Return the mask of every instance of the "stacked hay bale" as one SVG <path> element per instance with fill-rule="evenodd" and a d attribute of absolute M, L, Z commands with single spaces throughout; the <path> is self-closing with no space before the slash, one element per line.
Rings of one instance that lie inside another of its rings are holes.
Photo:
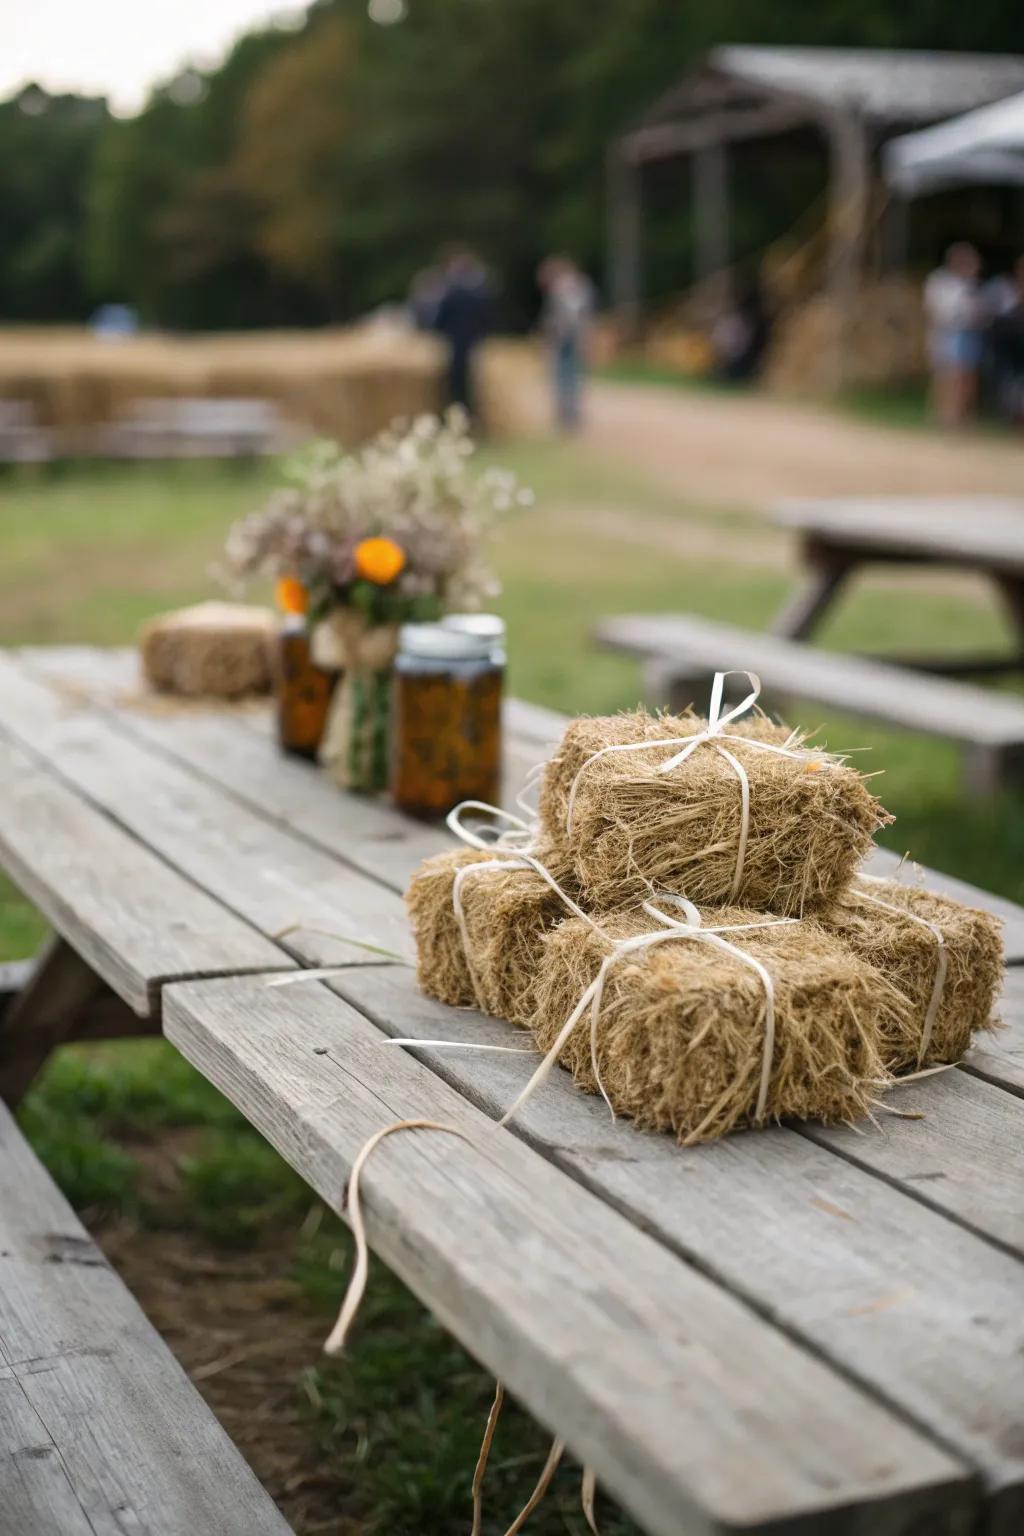
<path fill-rule="evenodd" d="M 429 994 L 458 1006 L 477 1006 L 530 1029 L 539 1050 L 559 1059 L 583 1090 L 602 1093 L 614 1112 L 690 1144 L 785 1118 L 850 1122 L 864 1115 L 898 1074 L 959 1059 L 975 1030 L 988 1027 L 1003 960 L 997 920 L 925 891 L 870 879 L 859 871 L 876 830 L 891 820 L 855 769 L 760 715 L 714 727 L 694 715 L 657 717 L 641 712 L 572 722 L 542 778 L 538 831 L 530 849 L 462 849 L 425 862 L 407 895 L 418 947 L 420 983 Z"/>

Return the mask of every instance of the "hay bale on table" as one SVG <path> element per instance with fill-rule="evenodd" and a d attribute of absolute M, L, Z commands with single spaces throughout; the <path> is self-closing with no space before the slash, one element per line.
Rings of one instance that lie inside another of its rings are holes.
<path fill-rule="evenodd" d="M 742 798 L 737 772 L 711 741 L 703 744 L 667 775 L 657 771 L 679 749 L 667 746 L 593 756 L 614 743 L 656 743 L 697 734 L 707 723 L 694 716 L 654 716 L 638 711 L 613 717 L 583 717 L 570 724 L 560 748 L 544 772 L 539 811 L 545 838 L 565 851 L 593 910 L 611 911 L 638 904 L 654 887 L 682 893 L 699 905 L 719 905 L 728 901 L 787 916 L 811 911 L 831 901 L 848 882 L 869 849 L 874 832 L 891 819 L 854 770 L 826 753 L 801 746 L 801 737 L 759 715 L 730 725 L 721 746 L 742 764 L 750 782 L 749 828 L 739 888 L 733 889 L 739 859 Z M 794 756 L 757 748 L 754 741 L 788 748 Z"/>
<path fill-rule="evenodd" d="M 140 632 L 139 645 L 143 673 L 151 688 L 189 697 L 233 698 L 270 692 L 272 681 L 273 643 L 278 629 L 273 613 L 264 608 L 217 602 L 209 602 L 162 615 L 146 624 Z"/>
<path fill-rule="evenodd" d="M 875 967 L 912 1003 L 909 1011 L 886 1021 L 896 1029 L 882 1038 L 882 1053 L 888 1068 L 896 1074 L 925 1065 L 956 1062 L 964 1055 L 976 1030 L 995 1027 L 991 1015 L 1001 980 L 1004 960 L 1000 920 L 985 911 L 970 908 L 928 890 L 891 881 L 856 882 L 819 916 L 823 926 L 841 938 L 854 953 Z M 936 936 L 923 923 L 933 924 L 941 932 L 947 960 L 940 1001 L 926 1052 L 920 1063 L 923 1030 L 936 981 L 939 952 Z"/>
<path fill-rule="evenodd" d="M 752 967 L 699 938 L 673 938 L 621 958 L 608 968 L 597 1027 L 596 1054 L 601 1081 L 613 1109 L 645 1129 L 670 1132 L 683 1144 L 710 1141 L 755 1122 L 765 1040 L 766 989 Z M 879 1032 L 895 1033 L 906 1001 L 880 973 L 812 919 L 721 935 L 761 962 L 774 980 L 775 1036 L 764 1121 L 788 1118 L 851 1122 L 865 1115 L 887 1080 L 878 1046 Z M 549 1050 L 616 941 L 649 932 L 656 926 L 643 915 L 629 914 L 603 919 L 604 937 L 579 919 L 568 919 L 544 937 L 531 1029 L 541 1052 Z M 589 1008 L 559 1054 L 578 1086 L 593 1094 L 598 1088 L 591 1057 L 591 1019 Z M 704 912 L 706 926 L 758 923 L 757 913 L 735 908 Z"/>
<path fill-rule="evenodd" d="M 517 1024 L 526 1024 L 534 1010 L 534 989 L 542 935 L 568 912 L 560 897 L 534 869 L 511 862 L 509 855 L 460 847 L 425 860 L 413 878 L 405 897 L 417 945 L 419 983 L 428 996 L 454 1006 L 474 1007 Z M 557 881 L 575 897 L 571 873 L 551 852 L 543 849 L 536 854 Z M 480 872 L 463 877 L 460 892 L 470 951 L 467 956 L 453 901 L 456 876 L 478 865 Z"/>

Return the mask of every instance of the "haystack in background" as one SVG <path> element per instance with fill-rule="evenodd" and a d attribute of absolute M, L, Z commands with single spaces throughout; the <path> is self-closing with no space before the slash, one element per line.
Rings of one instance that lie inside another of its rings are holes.
<path fill-rule="evenodd" d="M 210 398 L 256 398 L 275 402 L 285 420 L 302 433 L 336 438 L 346 444 L 357 444 L 371 437 L 397 417 L 436 411 L 442 402 L 443 351 L 435 339 L 394 326 L 370 324 L 353 328 L 196 336 L 144 335 L 115 340 L 100 339 L 84 328 L 15 328 L 0 333 L 0 398 L 31 402 L 36 422 L 58 430 L 65 453 L 92 452 L 97 431 L 131 417 L 136 401 L 151 399 Z"/>
<path fill-rule="evenodd" d="M 920 284 L 895 276 L 862 286 L 845 342 L 843 381 L 847 387 L 900 385 L 921 378 L 926 371 L 925 326 Z M 785 311 L 779 318 L 766 361 L 764 381 L 767 388 L 781 393 L 815 395 L 831 390 L 835 384 L 835 360 L 841 339 L 842 316 L 834 303 L 826 294 L 819 294 Z"/>

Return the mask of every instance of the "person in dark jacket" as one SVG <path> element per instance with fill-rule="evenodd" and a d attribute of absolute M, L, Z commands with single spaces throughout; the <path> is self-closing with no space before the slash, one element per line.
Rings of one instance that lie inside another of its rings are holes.
<path fill-rule="evenodd" d="M 448 388 L 450 402 L 464 407 L 470 415 L 474 415 L 473 363 L 475 350 L 491 329 L 493 302 L 490 283 L 485 268 L 473 252 L 464 248 L 458 248 L 448 253 L 444 266 L 445 284 L 436 312 L 435 327 L 447 342 L 449 351 Z"/>

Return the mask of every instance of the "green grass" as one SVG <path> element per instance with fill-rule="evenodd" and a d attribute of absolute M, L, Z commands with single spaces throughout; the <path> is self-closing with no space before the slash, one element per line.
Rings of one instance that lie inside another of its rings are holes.
<path fill-rule="evenodd" d="M 686 610 L 757 627 L 767 624 L 792 580 L 778 559 L 754 559 L 745 536 L 756 527 L 747 515 L 686 506 L 626 470 L 610 471 L 573 444 L 537 443 L 487 450 L 485 458 L 512 466 L 539 491 L 538 506 L 513 518 L 496 548 L 509 636 L 511 687 L 530 699 L 566 710 L 609 710 L 637 702 L 640 688 L 636 666 L 592 649 L 589 632 L 600 615 L 621 611 Z M 21 1111 L 27 1133 L 74 1203 L 93 1220 L 126 1216 L 145 1227 L 178 1227 L 204 1242 L 257 1251 L 270 1238 L 287 1244 L 305 1303 L 329 1324 L 351 1256 L 347 1232 L 327 1213 L 310 1229 L 310 1193 L 229 1105 L 166 1045 L 141 1043 L 65 1050 L 56 1057 Z M 88 467 L 52 475 L 7 475 L 0 545 L 0 642 L 126 643 L 151 612 L 213 593 L 207 572 L 229 522 L 262 494 L 271 473 L 190 465 L 175 467 Z M 351 1530 L 376 1536 L 445 1536 L 464 1525 L 472 1469 L 490 1395 L 488 1378 L 379 1264 L 375 1267 L 356 1341 L 342 1364 L 314 1364 L 296 1385 L 308 1412 L 311 1439 L 343 1481 Z M 880 793 L 899 818 L 886 837 L 895 848 L 1024 901 L 1024 821 L 1018 799 L 985 806 L 965 800 L 959 788 L 956 752 L 946 743 L 805 710 L 798 724 L 818 726 L 834 747 L 866 747 L 865 766 L 884 768 Z M 909 578 L 901 585 L 865 581 L 847 593 L 821 639 L 836 648 L 955 650 L 1009 643 L 1002 612 L 965 589 Z M 523 1415 L 512 1410 L 500 1433 L 488 1481 L 489 1532 L 524 1501 L 545 1454 L 545 1436 Z M 35 949 L 44 930 L 36 913 L 0 878 L 0 959 Z M 530 1526 L 542 1536 L 583 1536 L 574 1472 L 567 1470 Z M 173 1180 L 156 1200 L 145 1175 L 149 1147 L 177 1141 Z M 612 1511 L 604 1511 L 602 1530 L 617 1536 L 632 1528 Z M 680 524 L 692 527 L 694 555 L 679 536 Z"/>

